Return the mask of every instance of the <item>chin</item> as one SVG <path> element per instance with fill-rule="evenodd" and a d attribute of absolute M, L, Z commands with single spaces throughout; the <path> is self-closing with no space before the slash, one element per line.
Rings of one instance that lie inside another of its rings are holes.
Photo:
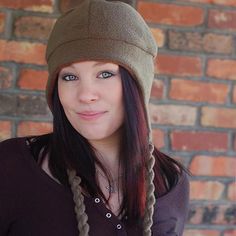
<path fill-rule="evenodd" d="M 104 131 L 100 130 L 94 130 L 94 129 L 90 131 L 89 133 L 87 129 L 86 132 L 77 131 L 81 134 L 81 135 L 89 141 L 93 142 L 100 141 L 107 141 L 117 139 L 120 134 L 120 132 L 116 132 L 119 130 L 112 130 L 109 132 Z"/>

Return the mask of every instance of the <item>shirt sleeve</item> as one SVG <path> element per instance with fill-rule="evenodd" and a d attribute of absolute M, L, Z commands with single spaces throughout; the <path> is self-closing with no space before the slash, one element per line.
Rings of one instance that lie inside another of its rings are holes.
<path fill-rule="evenodd" d="M 188 213 L 189 201 L 189 182 L 187 174 L 183 172 L 176 186 L 169 192 L 165 195 L 161 197 L 156 199 L 156 203 L 154 209 L 152 232 L 152 236 L 182 236 L 183 234 L 184 227 L 187 217 Z"/>

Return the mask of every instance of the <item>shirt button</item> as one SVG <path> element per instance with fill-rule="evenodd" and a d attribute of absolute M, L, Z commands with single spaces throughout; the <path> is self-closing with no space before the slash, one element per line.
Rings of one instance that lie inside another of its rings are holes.
<path fill-rule="evenodd" d="M 95 198 L 95 203 L 99 203 L 100 201 L 100 199 L 99 198 Z"/>
<path fill-rule="evenodd" d="M 106 216 L 107 218 L 111 218 L 111 213 L 107 213 Z"/>
<path fill-rule="evenodd" d="M 119 224 L 116 225 L 118 226 L 116 226 L 118 230 L 119 230 L 123 227 Z"/>

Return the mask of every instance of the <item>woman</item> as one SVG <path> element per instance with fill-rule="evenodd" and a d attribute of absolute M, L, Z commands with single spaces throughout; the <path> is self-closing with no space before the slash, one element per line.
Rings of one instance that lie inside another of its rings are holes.
<path fill-rule="evenodd" d="M 46 55 L 49 71 L 47 90 L 47 102 L 53 114 L 53 133 L 41 136 L 11 139 L 0 143 L 0 176 L 0 235 L 97 235 L 130 235 L 134 236 L 143 235 L 182 235 L 188 204 L 188 181 L 181 165 L 156 149 L 151 142 L 151 127 L 147 109 L 154 72 L 154 61 L 157 51 L 155 41 L 148 27 L 140 15 L 130 6 L 121 2 L 109 2 L 102 0 L 85 0 L 82 4 L 61 16 L 57 21 L 49 38 Z"/>

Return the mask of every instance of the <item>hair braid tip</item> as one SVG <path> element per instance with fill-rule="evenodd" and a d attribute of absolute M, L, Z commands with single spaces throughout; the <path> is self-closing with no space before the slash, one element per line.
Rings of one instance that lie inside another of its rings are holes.
<path fill-rule="evenodd" d="M 153 222 L 153 214 L 154 210 L 155 198 L 154 193 L 155 189 L 153 181 L 154 179 L 154 172 L 153 168 L 155 163 L 155 159 L 153 155 L 154 147 L 154 146 L 151 142 L 150 145 L 150 157 L 147 164 L 147 191 L 146 208 L 144 216 L 143 225 L 143 235 L 146 236 L 151 236 L 151 229 Z"/>
<path fill-rule="evenodd" d="M 89 226 L 87 222 L 88 221 L 88 217 L 85 211 L 84 198 L 82 194 L 81 187 L 80 188 L 81 178 L 78 176 L 76 176 L 76 171 L 74 170 L 67 170 L 68 177 L 71 188 L 73 194 L 73 198 L 75 205 L 75 211 L 78 224 L 79 236 L 88 236 L 89 230 Z"/>

